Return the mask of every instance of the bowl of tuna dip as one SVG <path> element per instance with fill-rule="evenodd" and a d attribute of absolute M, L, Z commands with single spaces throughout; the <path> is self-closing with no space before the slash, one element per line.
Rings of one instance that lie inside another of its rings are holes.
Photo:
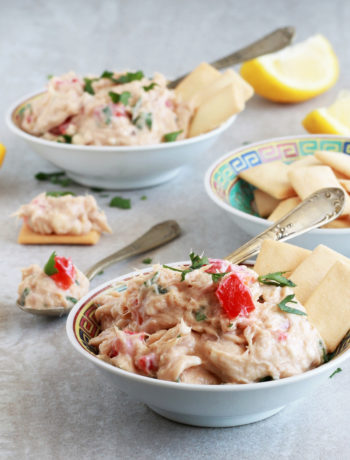
<path fill-rule="evenodd" d="M 167 79 L 161 74 L 156 72 L 152 78 L 145 77 L 142 71 L 130 72 L 116 72 L 104 71 L 100 77 L 92 76 L 83 78 L 72 72 L 49 79 L 46 92 L 31 94 L 17 102 L 11 107 L 7 115 L 7 123 L 12 132 L 25 141 L 38 154 L 66 172 L 69 177 L 84 185 L 114 189 L 132 189 L 156 185 L 171 179 L 186 165 L 195 161 L 196 157 L 213 144 L 221 133 L 233 123 L 235 115 L 231 116 L 218 127 L 202 134 L 187 139 L 193 110 L 190 105 L 180 99 L 174 90 L 167 89 Z"/>
<path fill-rule="evenodd" d="M 318 331 L 309 321 L 304 308 L 296 299 L 287 304 L 294 297 L 287 281 L 279 285 L 264 283 L 254 271 L 244 266 L 237 266 L 223 260 L 203 258 L 192 253 L 190 261 L 156 266 L 119 277 L 96 288 L 74 306 L 67 320 L 67 332 L 69 340 L 82 357 L 96 366 L 123 391 L 143 402 L 160 415 L 175 421 L 192 425 L 217 427 L 241 425 L 264 419 L 278 412 L 287 404 L 306 395 L 329 376 L 341 362 L 349 356 L 349 350 L 326 363 L 324 343 Z"/>

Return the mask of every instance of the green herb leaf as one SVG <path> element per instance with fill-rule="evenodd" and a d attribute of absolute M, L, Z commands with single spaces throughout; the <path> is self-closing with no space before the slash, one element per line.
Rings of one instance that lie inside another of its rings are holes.
<path fill-rule="evenodd" d="M 75 284 L 79 286 L 80 286 L 80 282 L 76 279 L 75 280 Z"/>
<path fill-rule="evenodd" d="M 228 328 L 232 328 L 233 324 L 234 323 L 229 323 Z"/>
<path fill-rule="evenodd" d="M 69 191 L 48 191 L 50 192 L 46 192 L 46 196 L 56 197 L 60 197 L 68 195 L 76 196 L 77 195 L 73 192 Z"/>
<path fill-rule="evenodd" d="M 50 256 L 47 262 L 44 267 L 44 272 L 49 276 L 51 276 L 57 273 L 58 273 L 58 269 L 55 266 L 55 261 L 56 253 L 54 250 Z"/>
<path fill-rule="evenodd" d="M 142 263 L 147 264 L 151 264 L 152 262 L 152 258 L 148 257 L 148 258 L 143 259 Z"/>
<path fill-rule="evenodd" d="M 97 187 L 90 187 L 90 190 L 93 192 L 101 192 L 105 191 L 104 189 Z"/>
<path fill-rule="evenodd" d="M 259 378 L 259 382 L 263 382 L 275 380 L 270 376 L 265 376 L 267 377 L 264 377 L 260 379 Z"/>
<path fill-rule="evenodd" d="M 157 285 L 156 288 L 156 293 L 161 294 L 162 294 L 162 295 L 167 293 L 168 291 L 168 289 L 163 287 L 159 285 Z"/>
<path fill-rule="evenodd" d="M 146 126 L 147 126 L 149 130 L 151 130 L 153 121 L 152 120 L 152 113 L 150 112 L 140 112 L 140 114 L 131 122 L 139 129 L 143 129 L 145 125 Z"/>
<path fill-rule="evenodd" d="M 58 177 L 66 175 L 64 171 L 60 171 L 58 172 L 48 173 L 40 172 L 35 175 L 35 178 L 40 181 L 45 181 L 49 180 L 53 177 Z"/>
<path fill-rule="evenodd" d="M 109 106 L 105 106 L 102 110 L 105 116 L 105 124 L 109 125 L 111 122 L 112 112 L 110 107 Z"/>
<path fill-rule="evenodd" d="M 106 70 L 101 74 L 100 78 L 102 78 L 113 79 L 114 77 L 114 72 Z"/>
<path fill-rule="evenodd" d="M 205 307 L 201 307 L 200 309 L 194 312 L 194 314 L 196 321 L 201 322 L 199 321 L 203 321 L 207 319 L 207 317 L 204 312 L 205 311 Z"/>
<path fill-rule="evenodd" d="M 85 85 L 84 86 L 84 91 L 92 95 L 94 95 L 95 94 L 94 90 L 92 86 L 92 83 L 98 80 L 98 78 L 84 78 Z"/>
<path fill-rule="evenodd" d="M 136 80 L 140 80 L 144 77 L 144 73 L 140 70 L 133 73 L 132 72 L 128 72 L 125 74 L 116 79 L 113 78 L 113 82 L 119 84 L 123 84 L 131 82 Z"/>
<path fill-rule="evenodd" d="M 53 75 L 52 74 L 48 74 L 47 77 L 48 81 L 49 80 L 53 78 Z"/>
<path fill-rule="evenodd" d="M 172 132 L 168 133 L 163 136 L 163 141 L 166 142 L 173 142 L 177 139 L 178 135 L 179 135 L 184 131 L 182 130 L 178 130 L 180 131 Z"/>
<path fill-rule="evenodd" d="M 145 195 L 144 195 L 140 197 L 140 200 L 147 200 L 147 196 Z"/>
<path fill-rule="evenodd" d="M 180 269 L 179 269 L 166 265 L 163 264 L 163 267 L 168 269 L 182 273 L 184 271 Z"/>
<path fill-rule="evenodd" d="M 63 135 L 60 135 L 57 141 L 57 142 L 62 143 L 63 143 L 62 140 L 59 139 L 62 138 L 63 138 L 65 142 L 64 143 L 71 144 L 72 142 L 72 140 L 73 136 L 65 134 L 61 134 Z"/>
<path fill-rule="evenodd" d="M 96 275 L 96 276 L 100 276 L 104 274 L 104 270 L 100 270 Z"/>
<path fill-rule="evenodd" d="M 300 310 L 289 307 L 285 304 L 290 303 L 298 304 L 297 303 L 297 302 L 293 300 L 292 300 L 295 296 L 295 294 L 293 294 L 286 296 L 279 304 L 278 302 L 278 307 L 283 311 L 289 313 L 306 316 L 308 315 L 304 312 Z"/>
<path fill-rule="evenodd" d="M 322 341 L 319 341 L 319 346 L 321 347 L 323 358 L 323 363 L 326 363 L 330 361 L 333 357 L 335 353 L 327 353 L 326 349 Z"/>
<path fill-rule="evenodd" d="M 128 103 L 131 96 L 131 93 L 127 91 L 120 93 L 110 92 L 108 93 L 113 103 L 120 103 L 126 106 Z"/>
<path fill-rule="evenodd" d="M 25 300 L 27 296 L 30 292 L 30 288 L 26 287 L 23 291 L 18 302 L 20 304 L 18 305 L 24 306 L 25 304 Z"/>
<path fill-rule="evenodd" d="M 118 196 L 116 196 L 112 198 L 109 204 L 110 207 L 116 207 L 122 209 L 130 209 L 131 207 L 131 201 L 130 199 L 126 199 L 122 197 Z"/>
<path fill-rule="evenodd" d="M 181 334 L 179 334 L 178 333 L 177 338 L 181 338 Z"/>
<path fill-rule="evenodd" d="M 194 270 L 200 268 L 205 265 L 209 265 L 209 261 L 207 257 L 201 257 L 193 252 L 191 252 L 190 255 L 190 259 L 192 263 L 190 267 L 191 268 Z"/>
<path fill-rule="evenodd" d="M 283 287 L 285 286 L 294 287 L 297 285 L 296 284 L 282 275 L 287 272 L 283 271 L 285 272 L 277 272 L 266 274 L 267 275 L 262 275 L 258 277 L 258 281 L 263 284 Z"/>
<path fill-rule="evenodd" d="M 151 84 L 147 86 L 143 86 L 143 89 L 147 92 L 151 90 L 156 86 L 157 86 L 159 85 L 155 82 L 152 82 Z"/>
<path fill-rule="evenodd" d="M 329 378 L 334 378 L 332 377 L 338 373 L 342 372 L 342 369 L 341 368 L 337 368 L 330 376 Z"/>
<path fill-rule="evenodd" d="M 75 304 L 78 302 L 78 299 L 75 298 L 70 296 L 66 296 L 66 299 L 72 303 Z"/>
<path fill-rule="evenodd" d="M 230 272 L 225 272 L 223 273 L 211 273 L 212 279 L 212 280 L 214 283 L 219 281 L 220 280 L 228 273 Z"/>

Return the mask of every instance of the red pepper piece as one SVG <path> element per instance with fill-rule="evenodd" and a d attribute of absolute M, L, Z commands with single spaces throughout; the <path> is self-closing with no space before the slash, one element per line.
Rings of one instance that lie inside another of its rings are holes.
<path fill-rule="evenodd" d="M 55 265 L 54 265 L 58 272 L 50 276 L 55 282 L 59 287 L 65 290 L 69 288 L 75 281 L 76 275 L 76 270 L 71 259 L 72 258 L 68 258 L 56 256 L 55 259 Z"/>
<path fill-rule="evenodd" d="M 154 353 L 149 353 L 151 354 L 144 355 L 138 358 L 138 359 L 135 364 L 137 365 L 135 366 L 144 372 L 144 373 L 149 374 L 153 374 L 151 373 L 157 371 L 158 367 L 156 361 L 156 357 Z"/>
<path fill-rule="evenodd" d="M 255 309 L 254 303 L 248 287 L 244 283 L 236 273 L 232 272 L 221 281 L 216 291 L 216 295 L 222 307 L 230 319 L 233 319 L 240 315 L 244 316 L 248 316 L 249 313 Z"/>

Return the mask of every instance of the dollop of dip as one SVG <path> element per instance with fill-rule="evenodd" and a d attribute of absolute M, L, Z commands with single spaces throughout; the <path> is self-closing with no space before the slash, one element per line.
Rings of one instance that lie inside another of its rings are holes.
<path fill-rule="evenodd" d="M 132 278 L 126 282 L 127 288 L 123 293 L 112 289 L 96 298 L 99 306 L 96 311 L 96 317 L 103 331 L 89 342 L 98 348 L 100 358 L 122 369 L 145 376 L 171 381 L 201 384 L 246 383 L 283 378 L 302 373 L 323 363 L 322 353 L 323 341 L 317 330 L 308 320 L 303 306 L 294 298 L 293 309 L 300 314 L 287 313 L 278 306 L 283 300 L 294 292 L 291 288 L 263 284 L 258 281 L 258 274 L 246 267 L 233 265 L 225 261 L 211 259 L 209 265 L 187 271 L 188 267 L 154 266 L 152 271 Z"/>
<path fill-rule="evenodd" d="M 66 194 L 59 196 L 42 193 L 37 196 L 28 204 L 22 205 L 15 214 L 19 217 L 23 219 L 30 229 L 39 234 L 60 234 L 83 235 L 93 230 L 111 233 L 111 229 L 108 224 L 106 216 L 104 212 L 98 208 L 95 198 L 91 195 L 81 196 L 75 196 L 71 194 Z"/>
<path fill-rule="evenodd" d="M 59 77 L 53 77 L 49 80 L 47 91 L 28 102 L 17 113 L 17 125 L 25 131 L 48 140 L 85 145 L 142 145 L 158 143 L 169 140 L 178 140 L 186 137 L 192 111 L 190 107 L 178 99 L 175 92 L 166 88 L 167 80 L 161 73 L 155 73 L 153 78 L 145 78 L 142 71 L 134 72 L 113 72 L 105 71 L 100 77 L 92 76 L 83 79 L 72 71 Z"/>
<path fill-rule="evenodd" d="M 55 307 L 62 307 L 65 309 L 71 309 L 76 302 L 88 292 L 89 288 L 89 281 L 82 272 L 73 265 L 70 258 L 58 257 L 54 254 L 51 256 L 55 274 L 49 275 L 44 271 L 48 271 L 46 265 L 43 270 L 38 264 L 34 264 L 22 269 L 22 280 L 18 288 L 18 302 L 21 306 L 36 309 L 49 309 Z"/>

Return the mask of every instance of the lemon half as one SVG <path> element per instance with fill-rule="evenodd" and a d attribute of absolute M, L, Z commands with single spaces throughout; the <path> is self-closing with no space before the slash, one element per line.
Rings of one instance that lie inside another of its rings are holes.
<path fill-rule="evenodd" d="M 0 144 L 0 168 L 4 160 L 6 152 L 6 149 L 4 145 Z"/>
<path fill-rule="evenodd" d="M 305 128 L 309 133 L 322 134 L 327 134 L 350 135 L 350 91 L 344 90 L 339 93 L 339 94 L 335 102 L 330 107 L 326 108 L 325 107 L 314 110 L 306 116 L 302 123 Z"/>
<path fill-rule="evenodd" d="M 305 41 L 277 52 L 265 55 L 247 62 L 242 65 L 240 72 L 243 78 L 252 85 L 256 93 L 266 98 L 277 102 L 290 103 L 304 101 L 320 94 L 327 90 L 336 82 L 339 72 L 338 60 L 328 40 L 323 35 L 315 35 Z"/>

